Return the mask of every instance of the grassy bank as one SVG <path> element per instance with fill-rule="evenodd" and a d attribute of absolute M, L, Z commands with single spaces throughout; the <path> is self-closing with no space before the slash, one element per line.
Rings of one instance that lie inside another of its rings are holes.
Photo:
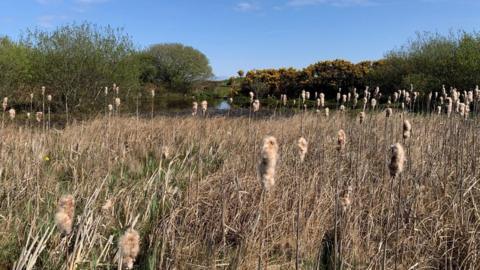
<path fill-rule="evenodd" d="M 322 114 L 299 114 L 293 117 L 250 120 L 246 118 L 157 117 L 153 121 L 130 118 L 102 118 L 70 125 L 64 129 L 42 132 L 38 127 L 31 129 L 10 124 L 2 131 L 0 173 L 0 269 L 11 269 L 14 263 L 24 260 L 39 269 L 112 269 L 117 267 L 117 242 L 127 228 L 134 227 L 140 234 L 140 249 L 134 269 L 255 269 L 259 262 L 275 269 L 294 269 L 297 243 L 299 266 L 304 269 L 332 269 L 334 262 L 346 268 L 393 268 L 396 261 L 398 269 L 421 268 L 478 268 L 478 203 L 480 192 L 475 183 L 479 177 L 476 138 L 478 132 L 478 118 L 465 120 L 458 117 L 404 115 L 413 125 L 413 136 L 405 141 L 402 137 L 402 117 L 397 111 L 389 119 L 382 113 L 368 113 L 362 125 L 356 117 L 333 112 L 328 119 Z M 274 188 L 263 196 L 257 170 L 262 137 L 274 135 L 280 146 Z M 72 234 L 64 235 L 55 227 L 54 218 L 58 200 L 64 194 L 72 194 L 76 200 Z M 390 156 L 390 144 L 400 142 L 405 146 L 407 161 L 403 172 L 398 178 L 391 178 L 387 167 Z M 297 142 L 301 135 L 310 143 L 304 163 L 299 162 Z M 337 151 L 337 131 L 345 129 L 347 138 L 344 151 Z M 37 247 L 44 248 L 34 256 Z M 335 243 L 338 254 L 334 257 Z"/>

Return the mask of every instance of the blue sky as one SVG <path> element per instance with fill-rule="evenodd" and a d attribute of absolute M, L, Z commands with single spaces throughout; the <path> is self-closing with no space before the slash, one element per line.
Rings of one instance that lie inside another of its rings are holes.
<path fill-rule="evenodd" d="M 230 76 L 240 69 L 246 70 L 263 68 L 292 67 L 301 68 L 317 61 L 340 58 L 355 62 L 380 58 L 389 50 L 399 47 L 415 36 L 417 31 L 431 31 L 447 33 L 451 30 L 463 29 L 469 31 L 476 30 L 480 23 L 480 1 L 475 0 L 222 0 L 28 0 L 0 0 L 0 34 L 16 38 L 27 28 L 53 29 L 57 26 L 66 23 L 87 21 L 102 25 L 122 27 L 129 33 L 138 47 L 145 47 L 153 43 L 178 42 L 193 46 L 207 55 L 217 76 Z"/>

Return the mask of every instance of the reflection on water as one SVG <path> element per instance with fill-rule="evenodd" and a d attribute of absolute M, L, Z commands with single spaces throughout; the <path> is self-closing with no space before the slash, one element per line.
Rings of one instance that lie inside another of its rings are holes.
<path fill-rule="evenodd" d="M 231 106 L 230 105 L 227 101 L 224 100 L 220 102 L 216 107 L 216 109 L 221 110 L 229 110 Z"/>

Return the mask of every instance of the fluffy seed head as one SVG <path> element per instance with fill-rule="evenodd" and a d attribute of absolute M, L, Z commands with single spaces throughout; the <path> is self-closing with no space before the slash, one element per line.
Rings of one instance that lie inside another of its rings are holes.
<path fill-rule="evenodd" d="M 128 269 L 132 269 L 137 256 L 140 250 L 140 238 L 139 234 L 136 230 L 132 229 L 128 229 L 125 233 L 119 240 L 119 250 L 123 265 L 125 267 Z"/>
<path fill-rule="evenodd" d="M 41 89 L 42 96 L 46 95 L 45 94 L 45 90 L 46 90 L 45 86 L 42 86 Z"/>
<path fill-rule="evenodd" d="M 396 143 L 390 147 L 391 154 L 391 158 L 389 166 L 390 174 L 392 177 L 396 177 L 403 171 L 405 159 L 405 154 L 403 146 L 399 143 Z"/>
<path fill-rule="evenodd" d="M 301 137 L 298 141 L 298 145 L 297 143 L 299 149 L 298 150 L 299 157 L 301 162 L 303 162 L 308 151 L 308 143 L 305 138 Z"/>
<path fill-rule="evenodd" d="M 6 109 L 8 105 L 8 97 L 4 97 L 2 105 L 3 109 L 3 111 L 6 111 Z"/>
<path fill-rule="evenodd" d="M 345 148 L 346 140 L 346 135 L 343 129 L 341 129 L 338 131 L 337 138 L 337 144 L 338 142 L 337 150 L 340 151 L 344 149 Z"/>
<path fill-rule="evenodd" d="M 73 222 L 74 215 L 75 201 L 73 196 L 68 194 L 69 195 L 63 195 L 59 200 L 57 207 L 57 211 L 55 215 L 55 222 L 58 229 L 64 234 L 70 234 L 72 230 Z"/>
<path fill-rule="evenodd" d="M 391 108 L 387 108 L 386 111 L 386 116 L 387 118 L 391 116 L 393 114 L 393 110 Z"/>
<path fill-rule="evenodd" d="M 41 122 L 43 119 L 43 112 L 36 112 L 36 120 L 37 122 Z"/>
<path fill-rule="evenodd" d="M 410 138 L 411 136 L 411 125 L 409 121 L 405 119 L 403 123 L 403 138 L 406 139 Z"/>
<path fill-rule="evenodd" d="M 47 101 L 50 102 L 52 101 L 52 95 L 47 95 Z"/>
<path fill-rule="evenodd" d="M 260 101 L 257 99 L 255 99 L 252 105 L 253 108 L 253 112 L 258 112 L 260 108 Z"/>
<path fill-rule="evenodd" d="M 201 109 L 204 115 L 206 113 L 208 106 L 208 102 L 205 100 L 204 99 L 201 103 Z"/>
<path fill-rule="evenodd" d="M 11 108 L 9 111 L 9 116 L 11 120 L 15 120 L 14 119 L 16 115 L 16 113 L 15 109 Z"/>
<path fill-rule="evenodd" d="M 329 107 L 325 108 L 325 116 L 328 117 L 329 117 L 329 108 L 327 108 Z"/>
<path fill-rule="evenodd" d="M 264 190 L 268 192 L 274 186 L 275 182 L 275 173 L 278 156 L 278 144 L 276 138 L 272 136 L 268 136 L 263 139 L 263 141 L 261 150 L 261 154 L 259 168 L 259 172 L 262 184 Z"/>
<path fill-rule="evenodd" d="M 112 104 L 108 104 L 108 110 L 111 111 L 113 110 L 113 105 Z"/>
<path fill-rule="evenodd" d="M 197 102 L 193 102 L 192 105 L 192 116 L 195 116 L 197 114 L 198 108 L 198 104 Z"/>
<path fill-rule="evenodd" d="M 365 111 L 364 113 L 363 111 L 359 113 L 359 121 L 361 125 L 364 121 L 365 117 Z"/>
<path fill-rule="evenodd" d="M 118 108 L 121 104 L 121 99 L 117 97 L 116 99 L 115 97 L 115 106 Z"/>

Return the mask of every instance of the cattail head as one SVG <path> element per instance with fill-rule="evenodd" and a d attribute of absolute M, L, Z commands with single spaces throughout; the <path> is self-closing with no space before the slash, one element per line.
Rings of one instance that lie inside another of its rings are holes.
<path fill-rule="evenodd" d="M 405 154 L 403 146 L 399 143 L 396 143 L 390 147 L 391 154 L 391 158 L 389 166 L 390 174 L 392 177 L 396 177 L 403 171 L 405 159 Z"/>
<path fill-rule="evenodd" d="M 364 121 L 365 119 L 365 112 L 363 111 L 359 113 L 359 121 L 361 125 Z"/>
<path fill-rule="evenodd" d="M 47 101 L 50 102 L 52 101 L 52 95 L 47 95 Z"/>
<path fill-rule="evenodd" d="M 329 109 L 327 106 L 325 109 L 325 116 L 328 117 L 329 117 Z"/>
<path fill-rule="evenodd" d="M 309 100 L 310 99 L 310 95 L 311 95 L 309 91 L 307 91 L 306 94 L 306 99 Z"/>
<path fill-rule="evenodd" d="M 46 87 L 44 86 L 41 87 L 41 93 L 43 97 L 45 95 Z"/>
<path fill-rule="evenodd" d="M 258 112 L 260 108 L 260 101 L 257 99 L 255 99 L 252 105 L 253 111 L 254 112 Z"/>
<path fill-rule="evenodd" d="M 43 112 L 36 112 L 36 120 L 37 122 L 41 122 L 43 119 Z"/>
<path fill-rule="evenodd" d="M 303 90 L 301 92 L 301 97 L 303 104 L 305 102 L 306 96 L 306 92 L 307 91 Z"/>
<path fill-rule="evenodd" d="M 337 138 L 337 150 L 340 151 L 344 149 L 345 148 L 346 140 L 346 135 L 343 129 L 341 129 L 338 131 Z"/>
<path fill-rule="evenodd" d="M 388 118 L 393 114 L 393 110 L 391 108 L 387 108 L 385 114 L 386 112 L 386 117 Z"/>
<path fill-rule="evenodd" d="M 107 96 L 108 94 L 108 87 L 105 87 L 104 90 L 104 95 Z"/>
<path fill-rule="evenodd" d="M 132 269 L 137 256 L 140 250 L 140 238 L 139 233 L 135 230 L 131 228 L 127 230 L 124 234 L 119 240 L 119 251 L 121 258 L 123 266 L 128 269 Z"/>
<path fill-rule="evenodd" d="M 252 103 L 254 99 L 254 93 L 253 92 L 249 92 L 250 99 L 250 103 Z"/>
<path fill-rule="evenodd" d="M 233 104 L 233 99 L 231 96 L 228 100 L 230 104 Z"/>
<path fill-rule="evenodd" d="M 62 233 L 67 235 L 71 233 L 73 224 L 74 213 L 75 203 L 74 197 L 71 195 L 63 195 L 59 200 L 57 207 L 57 211 L 55 215 L 55 222 L 57 227 Z"/>
<path fill-rule="evenodd" d="M 155 97 L 155 89 L 151 89 L 151 96 L 152 98 Z"/>
<path fill-rule="evenodd" d="M 440 115 L 442 111 L 442 107 L 441 106 L 437 106 L 437 114 Z"/>
<path fill-rule="evenodd" d="M 198 104 L 197 102 L 193 102 L 192 105 L 192 116 L 198 115 L 197 114 L 198 108 Z"/>
<path fill-rule="evenodd" d="M 208 102 L 205 100 L 204 99 L 201 103 L 201 109 L 203 114 L 205 114 L 207 110 L 208 106 Z"/>
<path fill-rule="evenodd" d="M 115 106 L 118 108 L 121 104 L 121 99 L 117 97 L 116 99 L 115 97 Z"/>
<path fill-rule="evenodd" d="M 377 102 L 375 98 L 372 98 L 371 101 L 371 105 L 372 109 L 375 109 Z"/>
<path fill-rule="evenodd" d="M 2 105 L 3 109 L 3 111 L 6 111 L 8 104 L 8 97 L 4 97 Z"/>
<path fill-rule="evenodd" d="M 16 115 L 16 113 L 15 109 L 11 108 L 9 111 L 9 116 L 11 120 L 15 120 L 14 119 Z"/>
<path fill-rule="evenodd" d="M 170 150 L 168 146 L 162 146 L 162 150 L 161 148 L 162 154 L 162 158 L 164 159 L 168 159 L 170 156 Z"/>
<path fill-rule="evenodd" d="M 341 98 L 341 92 L 337 92 L 337 94 L 336 98 L 337 102 L 339 102 Z"/>
<path fill-rule="evenodd" d="M 263 140 L 261 151 L 261 157 L 259 167 L 259 172 L 263 189 L 268 192 L 274 186 L 275 182 L 275 173 L 278 156 L 278 144 L 276 138 L 272 136 L 266 136 Z"/>
<path fill-rule="evenodd" d="M 116 95 L 118 95 L 120 90 L 119 86 L 116 86 L 115 89 Z"/>
<path fill-rule="evenodd" d="M 461 117 L 465 117 L 465 109 L 466 107 L 464 103 L 459 103 L 458 110 L 458 111 Z"/>
<path fill-rule="evenodd" d="M 34 94 L 32 93 L 30 93 L 30 100 L 32 101 L 34 97 Z"/>
<path fill-rule="evenodd" d="M 28 112 L 27 112 L 26 116 L 27 114 L 27 119 L 30 119 L 31 118 L 31 114 L 32 113 Z"/>
<path fill-rule="evenodd" d="M 340 201 L 343 212 L 345 212 L 349 210 L 352 202 L 352 193 L 353 189 L 352 186 L 348 186 L 340 195 Z"/>
<path fill-rule="evenodd" d="M 305 138 L 301 137 L 298 141 L 298 151 L 299 157 L 301 162 L 303 162 L 308 151 L 308 143 Z"/>
<path fill-rule="evenodd" d="M 113 109 L 113 105 L 112 104 L 108 104 L 108 110 L 111 112 Z"/>
<path fill-rule="evenodd" d="M 344 105 L 340 105 L 340 108 L 339 108 L 341 112 L 345 112 L 346 109 Z"/>
<path fill-rule="evenodd" d="M 102 212 L 106 213 L 110 212 L 111 208 L 112 210 L 113 205 L 113 201 L 111 199 L 107 199 L 104 204 L 103 203 L 101 210 L 102 208 Z"/>
<path fill-rule="evenodd" d="M 405 119 L 403 123 L 403 138 L 406 139 L 410 138 L 411 136 L 411 125 L 409 121 Z"/>
<path fill-rule="evenodd" d="M 345 95 L 342 95 L 342 103 L 346 103 L 347 101 L 347 95 L 343 94 Z"/>

